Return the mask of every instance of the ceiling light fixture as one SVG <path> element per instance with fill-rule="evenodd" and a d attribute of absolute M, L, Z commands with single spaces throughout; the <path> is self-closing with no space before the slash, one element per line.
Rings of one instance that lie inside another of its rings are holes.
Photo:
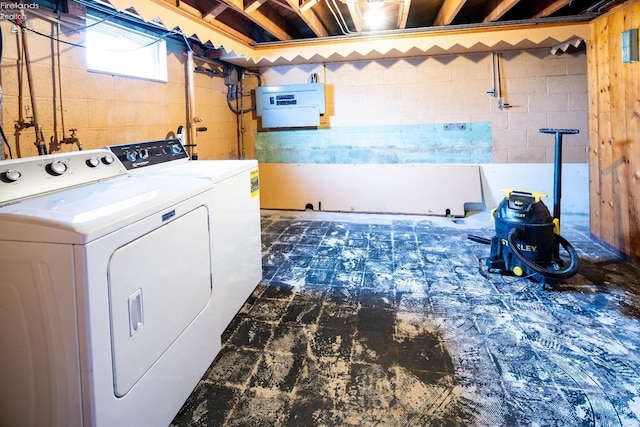
<path fill-rule="evenodd" d="M 385 25 L 387 19 L 386 15 L 382 9 L 382 1 L 378 1 L 369 4 L 369 9 L 365 12 L 364 19 L 369 30 L 374 30 L 372 31 L 383 29 Z"/>

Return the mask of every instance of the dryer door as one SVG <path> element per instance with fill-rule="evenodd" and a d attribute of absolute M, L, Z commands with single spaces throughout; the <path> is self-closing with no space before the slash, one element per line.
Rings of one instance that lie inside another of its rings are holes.
<path fill-rule="evenodd" d="M 172 344 L 207 305 L 212 293 L 208 217 L 206 207 L 199 207 L 181 216 L 121 247 L 114 252 L 109 263 L 108 276 L 114 381 L 114 392 L 117 397 L 123 397 Z"/>

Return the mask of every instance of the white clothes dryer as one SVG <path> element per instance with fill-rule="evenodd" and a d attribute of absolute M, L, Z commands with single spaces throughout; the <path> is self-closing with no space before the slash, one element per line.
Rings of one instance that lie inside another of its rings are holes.
<path fill-rule="evenodd" d="M 109 150 L 90 150 L 0 162 L 0 413 L 0 426 L 168 426 L 220 350 L 220 326 L 216 317 L 212 281 L 211 245 L 212 179 L 193 176 L 132 176 Z"/>
<path fill-rule="evenodd" d="M 121 161 L 131 174 L 151 176 L 183 176 L 206 177 L 211 179 L 213 191 L 211 218 L 212 228 L 211 238 L 213 274 L 215 313 L 223 331 L 242 307 L 262 278 L 261 235 L 258 162 L 254 160 L 203 160 L 191 161 L 179 138 L 172 139 L 116 145 L 108 147 Z"/>

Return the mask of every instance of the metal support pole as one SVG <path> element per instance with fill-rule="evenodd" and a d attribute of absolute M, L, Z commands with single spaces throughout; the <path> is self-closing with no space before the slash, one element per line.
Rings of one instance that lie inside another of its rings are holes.
<path fill-rule="evenodd" d="M 579 133 L 579 129 L 553 129 L 544 128 L 540 129 L 541 133 L 555 134 L 554 175 L 554 183 L 553 216 L 560 221 L 561 209 L 560 201 L 561 199 L 562 162 L 562 136 L 566 134 L 575 134 Z"/>
<path fill-rule="evenodd" d="M 560 224 L 561 206 L 560 202 L 561 198 L 562 162 L 562 136 L 566 134 L 575 134 L 579 133 L 579 129 L 553 129 L 543 128 L 539 132 L 544 133 L 555 134 L 554 176 L 554 183 L 553 216 L 558 222 L 558 233 L 559 233 Z M 560 248 L 556 239 L 554 250 L 554 259 L 560 260 L 559 252 Z"/>

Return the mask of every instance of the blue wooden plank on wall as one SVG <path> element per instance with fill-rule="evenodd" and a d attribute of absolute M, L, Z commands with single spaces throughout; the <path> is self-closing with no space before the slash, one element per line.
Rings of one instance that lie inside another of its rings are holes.
<path fill-rule="evenodd" d="M 256 159 L 263 163 L 306 163 L 329 164 L 392 164 L 415 163 L 451 164 L 464 163 L 490 163 L 492 159 L 492 135 L 490 123 L 457 123 L 453 124 L 434 124 L 387 126 L 345 127 L 322 129 L 308 129 L 255 132 Z"/>

